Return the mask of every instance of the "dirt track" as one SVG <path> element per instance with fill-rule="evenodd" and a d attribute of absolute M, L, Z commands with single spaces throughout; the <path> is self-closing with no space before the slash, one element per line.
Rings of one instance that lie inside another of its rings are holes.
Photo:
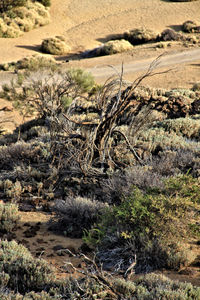
<path fill-rule="evenodd" d="M 155 65 L 156 69 L 165 67 L 166 69 L 169 68 L 174 65 L 178 65 L 194 61 L 200 60 L 200 48 L 196 49 L 190 50 L 164 55 L 162 56 Z M 107 65 L 108 66 L 98 66 L 91 68 L 87 69 L 87 71 L 91 72 L 95 78 L 107 78 L 115 73 L 115 70 L 120 73 L 121 72 L 122 64 L 112 65 L 113 69 Z M 156 57 L 152 57 L 152 58 L 147 59 L 137 62 L 133 61 L 128 63 L 125 63 L 123 66 L 124 70 L 124 74 L 137 72 L 140 71 L 146 71 L 149 67 L 152 62 L 156 59 Z"/>

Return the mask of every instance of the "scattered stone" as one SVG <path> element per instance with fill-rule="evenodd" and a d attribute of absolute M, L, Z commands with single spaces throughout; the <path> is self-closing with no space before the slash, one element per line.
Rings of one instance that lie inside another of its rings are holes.
<path fill-rule="evenodd" d="M 39 247 L 41 248 L 37 248 L 36 251 L 44 251 L 46 249 L 43 247 Z"/>
<path fill-rule="evenodd" d="M 22 239 L 21 242 L 24 246 L 28 246 L 29 245 L 29 241 L 28 241 L 24 239 Z"/>

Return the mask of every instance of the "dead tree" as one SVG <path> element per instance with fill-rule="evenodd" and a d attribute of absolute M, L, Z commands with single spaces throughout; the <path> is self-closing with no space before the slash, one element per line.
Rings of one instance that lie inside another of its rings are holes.
<path fill-rule="evenodd" d="M 88 122 L 75 122 L 72 117 L 66 114 L 63 114 L 66 120 L 76 123 L 79 127 L 86 126 L 96 125 L 94 130 L 89 133 L 89 138 L 86 143 L 86 147 L 84 153 L 87 153 L 87 159 L 85 162 L 88 168 L 92 166 L 93 162 L 98 160 L 102 168 L 107 160 L 113 160 L 110 154 L 111 144 L 111 140 L 114 134 L 118 134 L 122 136 L 131 152 L 132 152 L 138 162 L 142 164 L 142 160 L 137 154 L 130 142 L 128 137 L 117 128 L 117 122 L 131 104 L 133 116 L 137 116 L 144 108 L 144 103 L 141 101 L 135 98 L 134 93 L 135 90 L 145 78 L 164 73 L 169 72 L 170 70 L 159 72 L 154 72 L 154 69 L 159 65 L 160 56 L 155 60 L 153 61 L 145 74 L 135 80 L 132 85 L 127 86 L 127 83 L 123 79 L 123 64 L 122 69 L 117 79 L 109 78 L 96 96 L 96 102 L 99 114 L 99 119 L 98 123 Z M 150 104 L 144 115 L 144 125 L 145 123 L 145 119 L 151 112 L 151 108 Z M 130 125 L 134 127 L 134 123 Z"/>

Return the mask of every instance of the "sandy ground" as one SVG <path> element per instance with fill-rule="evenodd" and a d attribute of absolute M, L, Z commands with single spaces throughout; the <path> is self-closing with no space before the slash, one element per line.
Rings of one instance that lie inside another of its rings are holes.
<path fill-rule="evenodd" d="M 55 269 L 56 277 L 59 278 L 66 278 L 73 274 L 73 277 L 79 277 L 80 273 L 74 271 L 67 263 L 71 262 L 75 268 L 76 268 L 80 271 L 84 265 L 83 260 L 78 257 L 73 257 L 67 253 L 66 249 L 69 249 L 72 253 L 77 254 L 81 252 L 80 248 L 83 243 L 82 239 L 74 239 L 68 238 L 62 235 L 59 235 L 48 230 L 48 223 L 52 216 L 50 213 L 41 212 L 37 211 L 38 212 L 20 212 L 20 219 L 18 228 L 16 232 L 16 240 L 21 243 L 29 249 L 34 257 L 41 257 L 49 262 Z M 186 281 L 190 282 L 195 285 L 200 286 L 200 271 L 198 267 L 191 266 L 188 268 L 183 268 L 182 272 L 178 272 L 166 270 L 158 271 L 156 273 L 165 275 L 174 280 L 177 280 L 185 282 Z M 199 255 L 198 247 L 195 243 L 191 243 L 191 248 L 193 252 L 194 257 Z M 92 258 L 94 254 L 91 252 L 87 254 Z M 137 275 L 133 277 L 139 277 Z"/>
<path fill-rule="evenodd" d="M 52 5 L 50 9 L 51 21 L 49 25 L 31 31 L 18 38 L 10 39 L 0 38 L 0 62 L 7 62 L 21 58 L 35 53 L 44 38 L 51 37 L 58 35 L 63 35 L 72 47 L 74 52 L 80 50 L 89 49 L 100 44 L 106 40 L 112 35 L 122 33 L 127 30 L 137 27 L 144 26 L 154 30 L 161 31 L 166 28 L 171 28 L 180 29 L 180 25 L 185 21 L 189 19 L 195 20 L 199 20 L 200 1 L 188 2 L 169 2 L 165 0 L 88 0 L 52 0 Z"/>

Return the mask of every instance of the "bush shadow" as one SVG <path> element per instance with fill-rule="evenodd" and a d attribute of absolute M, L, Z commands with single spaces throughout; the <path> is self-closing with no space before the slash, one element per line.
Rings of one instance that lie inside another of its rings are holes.
<path fill-rule="evenodd" d="M 30 45 L 16 45 L 17 48 L 22 48 L 35 51 L 41 53 L 42 53 L 40 49 L 40 45 L 28 46 Z"/>
<path fill-rule="evenodd" d="M 182 31 L 182 25 L 169 25 L 171 26 L 167 26 L 167 27 L 172 29 L 177 32 Z"/>
<path fill-rule="evenodd" d="M 119 34 L 121 33 L 117 34 L 112 34 L 108 35 L 103 38 L 100 38 L 96 40 L 103 43 L 110 41 L 111 40 L 117 40 L 122 39 L 124 34 L 123 33 Z"/>

